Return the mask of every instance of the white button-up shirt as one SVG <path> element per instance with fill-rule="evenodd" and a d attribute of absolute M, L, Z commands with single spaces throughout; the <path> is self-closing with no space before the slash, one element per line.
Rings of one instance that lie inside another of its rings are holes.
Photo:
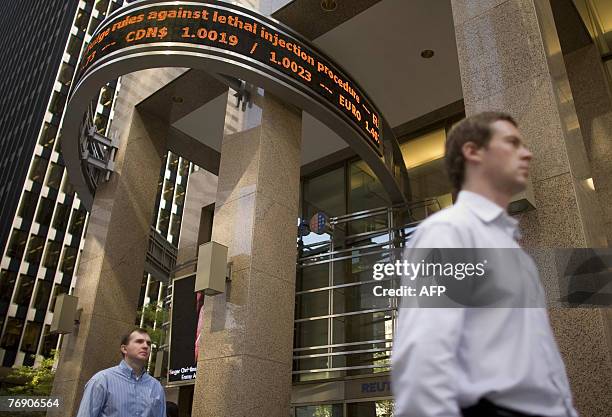
<path fill-rule="evenodd" d="M 396 417 L 461 417 L 461 409 L 475 404 L 483 397 L 498 405 L 528 414 L 550 417 L 577 417 L 572 401 L 565 369 L 552 333 L 545 308 L 401 308 L 393 347 L 392 364 L 392 387 L 394 392 Z M 498 205 L 476 193 L 461 191 L 455 205 L 431 216 L 418 227 L 410 244 L 414 248 L 514 248 L 519 250 L 517 221 L 511 217 Z M 515 265 L 516 273 L 534 274 L 525 270 L 529 265 Z"/>

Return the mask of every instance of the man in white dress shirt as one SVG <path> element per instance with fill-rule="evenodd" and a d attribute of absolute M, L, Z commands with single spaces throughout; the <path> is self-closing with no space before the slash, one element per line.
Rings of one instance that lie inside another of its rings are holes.
<path fill-rule="evenodd" d="M 392 357 L 392 387 L 395 399 L 395 417 L 509 417 L 513 416 L 576 417 L 565 369 L 552 333 L 545 308 L 406 308 L 400 310 Z M 525 189 L 532 155 L 525 145 L 517 124 L 508 114 L 487 112 L 464 119 L 450 131 L 446 146 L 446 165 L 453 187 L 459 192 L 454 205 L 431 216 L 420 225 L 410 243 L 410 248 L 510 248 L 522 252 L 516 240 L 519 236 L 516 220 L 508 215 L 506 210 L 513 195 Z M 536 292 L 543 293 L 533 261 L 513 267 L 515 279 L 529 275 Z"/>

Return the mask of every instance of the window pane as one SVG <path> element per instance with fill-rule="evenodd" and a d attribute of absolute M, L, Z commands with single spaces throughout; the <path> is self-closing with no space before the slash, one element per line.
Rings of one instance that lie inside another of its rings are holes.
<path fill-rule="evenodd" d="M 18 273 L 6 270 L 0 270 L 0 301 L 5 302 L 10 302 L 17 278 L 17 274 Z"/>
<path fill-rule="evenodd" d="M 55 213 L 55 217 L 53 221 L 53 226 L 56 230 L 63 231 L 66 229 L 68 222 L 70 212 L 70 208 L 65 204 L 57 204 L 57 207 Z"/>
<path fill-rule="evenodd" d="M 317 212 L 322 211 L 326 213 L 330 216 L 336 216 L 346 214 L 345 199 L 345 193 L 344 168 L 339 168 L 332 171 L 304 181 L 304 214 L 307 221 Z"/>
<path fill-rule="evenodd" d="M 17 350 L 19 342 L 23 328 L 24 322 L 21 320 L 14 318 L 9 318 L 7 322 L 5 330 L 0 346 L 5 349 L 10 350 Z"/>
<path fill-rule="evenodd" d="M 373 340 L 392 339 L 392 324 L 391 311 L 384 311 L 382 312 L 369 313 L 333 318 L 333 343 L 348 343 Z"/>
<path fill-rule="evenodd" d="M 19 259 L 22 257 L 24 252 L 27 241 L 28 233 L 24 231 L 15 229 L 14 228 L 11 238 L 7 252 L 7 256 Z"/>
<path fill-rule="evenodd" d="M 297 319 L 321 316 L 329 314 L 329 291 L 317 291 L 317 292 L 301 294 L 296 297 L 297 299 L 296 317 Z"/>
<path fill-rule="evenodd" d="M 47 123 L 45 123 L 39 140 L 39 144 L 46 148 L 51 148 L 55 141 L 57 133 L 57 127 Z"/>
<path fill-rule="evenodd" d="M 30 353 L 35 354 L 37 349 L 42 327 L 42 323 L 28 322 L 25 330 L 21 346 L 21 350 L 26 353 Z"/>
<path fill-rule="evenodd" d="M 25 260 L 30 263 L 35 264 L 39 263 L 41 259 L 45 242 L 45 238 L 40 236 L 31 236 L 26 256 L 25 255 Z"/>
<path fill-rule="evenodd" d="M 40 353 L 43 357 L 51 357 L 51 351 L 57 348 L 58 338 L 59 340 L 59 334 L 50 335 L 49 333 L 50 329 L 50 325 L 44 325 L 44 334 L 42 342 L 42 345 Z"/>
<path fill-rule="evenodd" d="M 55 163 L 51 163 L 50 172 L 47 181 L 47 186 L 51 188 L 59 190 L 63 174 L 63 167 Z"/>
<path fill-rule="evenodd" d="M 328 404 L 326 405 L 319 405 L 305 406 L 295 407 L 296 417 L 343 417 L 343 404 Z"/>
<path fill-rule="evenodd" d="M 349 211 L 354 212 L 382 207 L 390 204 L 387 193 L 374 173 L 366 163 L 360 160 L 350 164 L 349 176 Z"/>
<path fill-rule="evenodd" d="M 177 184 L 176 189 L 175 197 L 174 203 L 179 206 L 184 205 L 185 194 L 186 190 L 184 185 L 181 184 Z"/>
<path fill-rule="evenodd" d="M 64 250 L 63 260 L 62 261 L 61 270 L 63 273 L 71 275 L 74 270 L 78 249 L 70 246 L 66 246 Z"/>
<path fill-rule="evenodd" d="M 179 234 L 180 236 L 181 217 L 177 215 L 172 215 L 171 228 L 170 233 L 173 237 L 172 241 L 175 246 L 178 242 Z"/>
<path fill-rule="evenodd" d="M 160 211 L 160 215 L 158 223 L 158 229 L 160 232 L 164 237 L 167 235 L 169 227 L 170 215 L 170 210 L 166 209 L 164 209 Z"/>
<path fill-rule="evenodd" d="M 44 179 L 45 174 L 48 162 L 48 160 L 39 156 L 35 156 L 30 173 L 30 179 L 34 182 L 42 183 Z"/>
<path fill-rule="evenodd" d="M 36 221 L 40 224 L 45 226 L 49 226 L 53 215 L 54 204 L 54 200 L 46 198 L 42 198 L 37 212 Z"/>
<path fill-rule="evenodd" d="M 20 207 L 18 213 L 19 216 L 28 221 L 32 219 L 36 210 L 37 198 L 36 194 L 29 191 L 25 191 L 22 198 Z"/>
<path fill-rule="evenodd" d="M 42 280 L 38 280 L 38 284 L 34 301 L 33 307 L 40 310 L 46 310 L 49 300 L 51 294 L 52 286 L 52 282 Z"/>
<path fill-rule="evenodd" d="M 451 194 L 452 188 L 444 164 L 444 149 L 446 138 L 446 131 L 442 128 L 408 140 L 400 146 L 408 171 L 413 201 L 420 201 L 433 198 L 438 200 L 440 208 L 452 204 Z M 412 213 L 417 218 L 422 218 L 428 213 Z"/>
<path fill-rule="evenodd" d="M 178 167 L 179 157 L 176 155 L 172 153 L 169 153 L 169 157 L 168 168 L 171 172 L 176 172 L 176 171 Z"/>
<path fill-rule="evenodd" d="M 56 269 L 58 264 L 61 250 L 61 242 L 53 241 L 49 241 L 47 244 L 47 249 L 45 254 L 44 267 L 52 270 Z"/>
<path fill-rule="evenodd" d="M 66 105 L 67 96 L 57 91 L 53 93 L 49 107 L 49 111 L 57 116 L 61 116 L 64 109 L 65 103 Z"/>
<path fill-rule="evenodd" d="M 166 181 L 164 190 L 162 198 L 168 202 L 171 203 L 174 195 L 174 184 L 170 181 Z"/>
<path fill-rule="evenodd" d="M 25 275 L 20 275 L 20 277 L 17 291 L 14 299 L 14 303 L 21 306 L 29 306 L 30 301 L 35 281 L 36 278 Z"/>
<path fill-rule="evenodd" d="M 308 347 L 326 345 L 328 344 L 328 319 L 318 319 L 320 320 L 315 320 L 296 323 L 296 334 L 295 332 L 296 341 L 295 348 Z"/>
<path fill-rule="evenodd" d="M 80 209 L 76 210 L 73 210 L 73 214 L 70 226 L 69 233 L 75 236 L 80 236 L 82 232 L 87 213 L 84 209 Z"/>
<path fill-rule="evenodd" d="M 378 401 L 373 401 L 353 403 L 347 404 L 347 417 L 393 417 L 393 400 L 380 400 Z"/>
<path fill-rule="evenodd" d="M 181 175 L 183 177 L 187 176 L 189 172 L 190 163 L 188 160 L 184 159 L 181 162 L 179 170 L 179 175 Z"/>

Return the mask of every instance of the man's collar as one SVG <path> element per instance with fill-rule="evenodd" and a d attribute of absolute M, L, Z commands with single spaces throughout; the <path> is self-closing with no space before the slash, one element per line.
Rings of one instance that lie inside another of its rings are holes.
<path fill-rule="evenodd" d="M 485 197 L 477 193 L 465 190 L 459 192 L 456 204 L 461 204 L 466 206 L 485 222 L 488 223 L 493 221 L 501 215 L 505 213 L 505 211 L 502 207 Z"/>
<path fill-rule="evenodd" d="M 140 379 L 146 372 L 146 370 L 143 370 L 139 377 L 134 370 L 129 366 L 125 360 L 121 360 L 121 361 L 119 365 L 120 370 L 127 376 L 129 377 L 133 377 L 135 379 Z"/>
<path fill-rule="evenodd" d="M 518 221 L 514 218 L 507 214 L 506 210 L 497 204 L 480 194 L 465 190 L 459 192 L 456 204 L 461 204 L 466 206 L 480 218 L 484 223 L 489 223 L 499 218 L 508 226 L 511 231 L 511 233 L 516 239 L 520 239 L 521 237 L 518 227 Z"/>

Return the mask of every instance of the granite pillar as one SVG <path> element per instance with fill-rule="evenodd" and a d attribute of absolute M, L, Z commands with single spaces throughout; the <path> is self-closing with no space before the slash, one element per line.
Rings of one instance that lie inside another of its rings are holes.
<path fill-rule="evenodd" d="M 79 322 L 73 333 L 65 336 L 60 351 L 60 358 L 54 382 L 52 395 L 61 397 L 63 406 L 61 410 L 49 411 L 48 416 L 73 416 L 77 413 L 85 383 L 98 371 L 118 364 L 121 359 L 120 346 L 121 336 L 135 326 L 138 301 L 151 222 L 154 210 L 158 179 L 163 157 L 166 151 L 165 137 L 161 134 L 164 130 L 157 120 L 140 113 L 133 107 L 143 98 L 180 73 L 180 69 L 147 71 L 126 76 L 122 81 L 122 94 L 117 101 L 115 109 L 118 114 L 113 124 L 114 131 L 120 134 L 121 139 L 115 162 L 115 170 L 109 182 L 100 184 L 89 217 L 83 252 L 78 267 L 75 294 L 79 298 L 78 306 L 82 311 Z"/>
<path fill-rule="evenodd" d="M 607 245 L 602 210 L 595 192 L 590 188 L 591 168 L 584 143 L 550 6 L 549 0 L 451 0 L 466 115 L 488 110 L 504 110 L 515 117 L 534 156 L 531 179 L 536 201 L 536 209 L 519 216 L 524 245 L 532 247 L 599 247 Z M 612 400 L 608 394 L 612 388 L 612 368 L 607 350 L 605 322 L 599 309 L 550 310 L 552 324 L 569 374 L 576 405 L 582 417 L 607 416 L 612 406 Z"/>
<path fill-rule="evenodd" d="M 245 111 L 236 108 L 233 92 L 229 93 L 221 158 L 212 235 L 213 240 L 229 247 L 229 261 L 231 265 L 231 279 L 224 294 L 206 297 L 204 303 L 204 321 L 198 361 L 193 410 L 193 417 L 286 417 L 289 413 L 291 388 L 297 223 L 300 173 L 301 111 L 260 90 L 254 97 L 254 104 Z"/>

